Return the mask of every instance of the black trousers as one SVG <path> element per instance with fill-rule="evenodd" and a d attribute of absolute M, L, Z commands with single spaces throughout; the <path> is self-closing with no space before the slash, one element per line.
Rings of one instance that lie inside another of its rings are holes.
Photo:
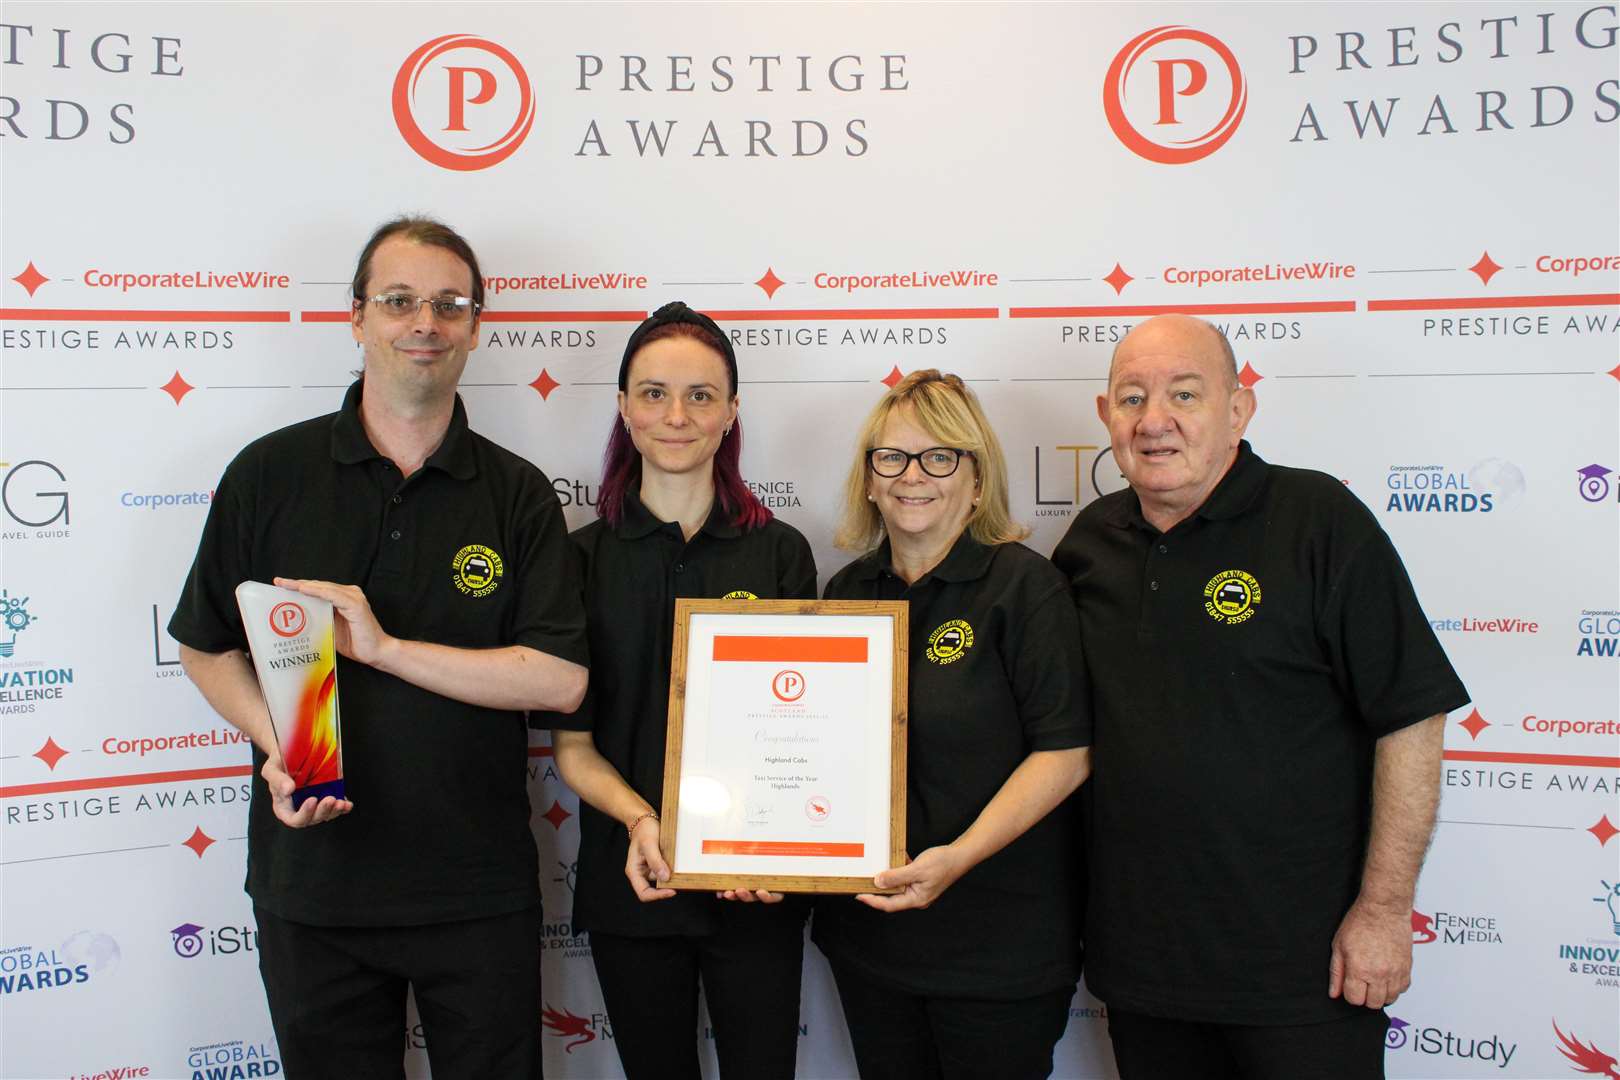
<path fill-rule="evenodd" d="M 1041 1080 L 1053 1072 L 1053 1050 L 1066 1028 L 1074 987 L 1013 1001 L 913 995 L 873 981 L 836 962 L 832 967 L 860 1074 L 869 1080 Z"/>
<path fill-rule="evenodd" d="M 322 927 L 286 921 L 255 905 L 259 934 L 260 968 L 287 1080 L 381 1080 L 404 1077 L 406 987 L 413 987 L 434 1080 L 537 1080 L 540 1076 L 540 908 L 483 919 L 407 927 Z"/>
<path fill-rule="evenodd" d="M 1108 1008 L 1109 1031 L 1121 1080 L 1159 1080 L 1166 1077 L 1190 1080 L 1380 1080 L 1384 1077 L 1385 1039 L 1389 1020 L 1383 1011 L 1367 1009 L 1341 1020 L 1297 1026 L 1249 1026 L 1186 1022 Z"/>
<path fill-rule="evenodd" d="M 798 1042 L 800 990 L 803 955 L 802 923 L 791 918 L 729 920 L 724 930 L 708 936 L 634 938 L 591 931 L 590 938 L 593 958 L 616 1046 L 627 1080 L 700 1080 L 697 1046 L 698 989 L 700 981 L 712 1025 L 721 1076 L 737 1080 L 775 1080 L 794 1076 Z"/>

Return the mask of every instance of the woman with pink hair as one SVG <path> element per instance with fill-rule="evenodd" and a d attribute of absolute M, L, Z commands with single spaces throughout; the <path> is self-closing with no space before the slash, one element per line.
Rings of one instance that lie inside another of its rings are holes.
<path fill-rule="evenodd" d="M 576 714 L 552 717 L 555 758 L 563 779 L 582 799 L 574 924 L 590 931 L 593 957 L 623 1067 L 629 1080 L 700 1077 L 696 1047 L 698 985 L 702 983 L 723 1075 L 745 1078 L 791 1077 L 795 1066 L 805 901 L 760 892 L 742 898 L 766 903 L 732 903 L 708 894 L 662 888 L 671 873 L 658 848 L 675 598 L 814 599 L 817 573 L 809 545 L 798 531 L 774 518 L 741 478 L 736 359 L 730 340 L 711 319 L 677 301 L 660 308 L 630 335 L 619 374 L 618 408 L 606 453 L 596 521 L 571 535 L 582 565 L 592 669 L 590 690 Z"/>

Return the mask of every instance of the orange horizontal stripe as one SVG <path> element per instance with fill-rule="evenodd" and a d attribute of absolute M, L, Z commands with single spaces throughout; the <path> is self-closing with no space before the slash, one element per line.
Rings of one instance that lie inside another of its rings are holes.
<path fill-rule="evenodd" d="M 641 322 L 648 314 L 643 311 L 615 310 L 583 311 L 518 311 L 508 310 L 492 311 L 486 310 L 480 314 L 481 321 L 514 323 L 533 322 Z M 346 311 L 303 311 L 300 316 L 301 321 L 307 323 L 346 323 L 350 321 L 350 313 Z"/>
<path fill-rule="evenodd" d="M 1445 750 L 1444 755 L 1445 760 L 1487 762 L 1510 764 L 1579 766 L 1620 769 L 1620 757 L 1530 753 L 1519 753 L 1461 750 Z"/>
<path fill-rule="evenodd" d="M 480 317 L 484 322 L 640 322 L 646 318 L 648 313 L 644 311 L 619 310 L 571 311 L 553 311 L 531 310 L 526 311 L 504 310 L 485 310 Z"/>
<path fill-rule="evenodd" d="M 794 636 L 729 636 L 718 636 L 714 639 L 713 660 L 721 661 L 864 663 L 868 658 L 868 639 L 861 637 Z"/>
<path fill-rule="evenodd" d="M 1104 305 L 1064 307 L 1018 307 L 1009 309 L 1009 318 L 1039 318 L 1141 315 L 1180 314 L 1202 315 L 1213 314 L 1271 314 L 1325 312 L 1352 312 L 1356 310 L 1356 302 L 1352 300 L 1338 301 L 1268 302 L 1211 304 Z"/>
<path fill-rule="evenodd" d="M 712 840 L 702 841 L 703 854 L 726 855 L 789 856 L 856 858 L 864 856 L 864 844 L 860 843 Z"/>
<path fill-rule="evenodd" d="M 185 770 L 56 781 L 8 786 L 0 786 L 0 798 L 22 797 L 62 792 L 212 779 L 252 775 L 252 766 L 241 765 L 203 769 Z M 549 746 L 528 747 L 528 757 L 553 757 L 553 748 Z"/>
<path fill-rule="evenodd" d="M 760 309 L 712 310 L 704 313 L 719 322 L 754 321 L 832 321 L 922 318 L 943 319 L 994 319 L 999 317 L 999 309 L 992 307 L 970 308 L 871 308 L 849 309 Z"/>
<path fill-rule="evenodd" d="M 1448 310 L 1507 308 L 1587 306 L 1620 306 L 1620 293 L 1601 294 L 1529 295 L 1519 296 L 1368 300 L 1367 311 Z"/>
<path fill-rule="evenodd" d="M 0 308 L 0 321 L 143 322 L 250 323 L 283 323 L 291 321 L 289 311 L 162 310 L 37 309 Z"/>
<path fill-rule="evenodd" d="M 253 769 L 249 764 L 219 767 L 56 781 L 0 787 L 0 799 L 76 791 L 235 777 L 252 775 Z"/>

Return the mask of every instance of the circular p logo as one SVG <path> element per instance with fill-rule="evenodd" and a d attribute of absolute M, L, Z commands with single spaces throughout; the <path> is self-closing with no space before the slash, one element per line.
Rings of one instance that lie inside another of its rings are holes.
<path fill-rule="evenodd" d="M 282 637 L 293 637 L 303 632 L 306 624 L 306 617 L 303 608 L 297 603 L 287 601 L 276 604 L 269 613 L 269 623 L 273 632 Z"/>
<path fill-rule="evenodd" d="M 1114 133 L 1129 150 L 1148 160 L 1164 164 L 1183 164 L 1205 158 L 1226 143 L 1241 122 L 1248 94 L 1243 74 L 1231 50 L 1213 35 L 1184 26 L 1163 26 L 1146 31 L 1130 41 L 1115 56 L 1106 75 L 1103 90 L 1104 113 Z"/>
<path fill-rule="evenodd" d="M 447 170 L 470 171 L 488 168 L 510 156 L 527 137 L 535 117 L 535 101 L 527 74 L 514 55 L 501 45 L 475 35 L 455 34 L 432 39 L 414 51 L 401 66 L 393 84 L 392 105 L 396 123 L 407 144 L 426 160 Z"/>
<path fill-rule="evenodd" d="M 799 700 L 804 694 L 806 687 L 805 679 L 800 672 L 793 670 L 782 670 L 773 678 L 772 687 L 773 692 L 778 699 L 784 702 L 789 703 Z"/>

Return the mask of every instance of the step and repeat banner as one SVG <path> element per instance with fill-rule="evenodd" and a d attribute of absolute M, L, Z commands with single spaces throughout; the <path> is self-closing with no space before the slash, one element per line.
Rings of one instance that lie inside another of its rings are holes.
<path fill-rule="evenodd" d="M 257 975 L 256 931 L 242 886 L 249 749 L 184 679 L 166 625 L 223 465 L 257 434 L 336 408 L 360 358 L 344 324 L 354 256 L 374 225 L 405 210 L 439 215 L 470 237 L 487 271 L 488 307 L 461 392 L 475 427 L 544 468 L 576 527 L 592 519 L 623 341 L 648 310 L 677 297 L 714 314 L 738 345 L 747 476 L 768 506 L 811 538 L 824 580 L 848 559 L 830 540 L 857 422 L 894 379 L 921 366 L 958 372 L 979 392 L 1011 458 L 1013 508 L 1046 554 L 1082 506 L 1122 485 L 1094 406 L 1114 343 L 1146 315 L 1199 313 L 1225 329 L 1261 405 L 1250 438 L 1266 459 L 1331 472 L 1372 509 L 1404 554 L 1425 608 L 1476 700 L 1448 721 L 1441 820 L 1412 914 L 1416 983 L 1393 1008 L 1387 1063 L 1392 1077 L 1620 1077 L 1620 678 L 1620 123 L 1620 25 L 1614 3 L 969 6 L 65 5 L 8 1 L 0 11 L 0 622 L 0 1073 L 9 1078 L 276 1076 L 282 1070 Z M 552 1077 L 619 1076 L 612 1029 L 571 914 L 578 807 L 536 731 L 529 766 L 546 909 L 545 1066 Z M 804 984 L 800 1076 L 849 1077 L 854 1063 L 825 964 L 811 947 Z M 1105 1005 L 1080 989 L 1056 1075 L 1111 1078 Z M 399 1031 L 408 1074 L 429 1075 L 424 1033 L 411 1017 Z M 1200 897 L 1163 896 L 1194 921 Z"/>

